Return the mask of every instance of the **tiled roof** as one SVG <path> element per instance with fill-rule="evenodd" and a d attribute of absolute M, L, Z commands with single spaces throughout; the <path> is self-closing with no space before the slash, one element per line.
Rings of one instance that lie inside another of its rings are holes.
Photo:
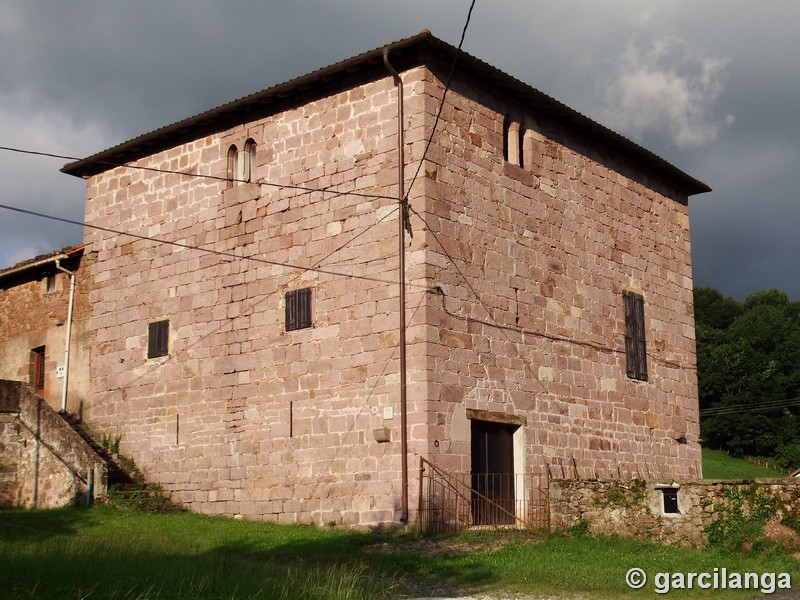
<path fill-rule="evenodd" d="M 52 262 L 56 257 L 63 256 L 71 257 L 82 254 L 85 245 L 81 244 L 82 245 L 70 246 L 31 258 L 19 262 L 0 271 L 0 279 L 8 275 L 33 268 L 42 264 L 46 264 Z"/>

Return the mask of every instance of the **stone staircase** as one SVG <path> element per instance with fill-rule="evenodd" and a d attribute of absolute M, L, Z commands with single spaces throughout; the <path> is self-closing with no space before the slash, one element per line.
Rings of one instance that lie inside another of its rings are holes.
<path fill-rule="evenodd" d="M 133 477 L 125 470 L 120 465 L 108 449 L 98 442 L 88 433 L 79 419 L 70 413 L 58 413 L 71 428 L 91 447 L 94 452 L 104 460 L 108 468 L 108 485 L 130 484 L 134 483 Z"/>
<path fill-rule="evenodd" d="M 107 485 L 107 464 L 82 437 L 59 416 L 30 385 L 18 381 L 0 380 L 0 506 L 32 508 L 53 508 L 69 505 L 85 505 L 105 496 Z"/>
<path fill-rule="evenodd" d="M 174 503 L 167 498 L 160 486 L 147 483 L 143 475 L 132 460 L 118 451 L 119 440 L 113 441 L 104 438 L 103 443 L 99 443 L 84 427 L 82 422 L 72 414 L 60 414 L 70 426 L 108 465 L 108 488 L 104 501 L 112 506 L 163 514 L 172 514 L 186 511 L 183 507 Z"/>

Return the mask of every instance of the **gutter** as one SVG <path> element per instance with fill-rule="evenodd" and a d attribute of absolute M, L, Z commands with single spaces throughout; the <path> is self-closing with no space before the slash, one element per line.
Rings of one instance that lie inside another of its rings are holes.
<path fill-rule="evenodd" d="M 58 255 L 49 257 L 35 262 L 14 267 L 4 271 L 0 271 L 0 279 L 18 273 L 34 268 L 46 265 L 61 260 L 66 260 L 70 258 L 70 256 L 62 253 Z"/>

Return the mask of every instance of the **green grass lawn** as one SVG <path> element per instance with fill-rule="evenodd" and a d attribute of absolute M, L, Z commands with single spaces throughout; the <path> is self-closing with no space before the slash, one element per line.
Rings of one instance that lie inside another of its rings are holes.
<path fill-rule="evenodd" d="M 703 475 L 705 479 L 743 479 L 783 477 L 785 473 L 777 469 L 760 467 L 752 464 L 742 459 L 731 457 L 722 450 L 702 449 Z"/>
<path fill-rule="evenodd" d="M 518 537 L 510 539 L 473 534 L 433 540 L 398 534 L 372 534 L 298 526 L 283 526 L 184 513 L 162 516 L 100 506 L 89 509 L 63 509 L 51 511 L 0 510 L 0 597 L 11 600 L 29 599 L 216 600 L 283 598 L 394 598 L 414 592 L 423 597 L 461 589 L 506 591 L 510 593 L 576 595 L 589 598 L 652 597 L 654 590 L 651 584 L 635 593 L 624 584 L 625 573 L 636 565 L 652 576 L 659 572 L 713 572 L 714 567 L 753 572 L 787 571 L 800 582 L 799 563 L 787 555 L 745 558 L 717 551 L 700 552 L 620 539 L 553 536 L 541 541 Z M 695 592 L 695 596 L 672 592 L 679 597 L 748 597 L 754 593 L 725 596 L 721 593 Z"/>

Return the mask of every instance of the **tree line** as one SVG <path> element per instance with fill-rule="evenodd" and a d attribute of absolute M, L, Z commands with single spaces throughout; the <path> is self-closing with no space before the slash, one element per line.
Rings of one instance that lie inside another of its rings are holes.
<path fill-rule="evenodd" d="M 800 467 L 800 302 L 790 300 L 784 292 L 774 289 L 753 293 L 743 303 L 712 288 L 695 288 L 694 293 L 701 431 L 704 447 L 726 450 L 735 455 L 774 457 L 779 465 L 787 469 Z"/>

